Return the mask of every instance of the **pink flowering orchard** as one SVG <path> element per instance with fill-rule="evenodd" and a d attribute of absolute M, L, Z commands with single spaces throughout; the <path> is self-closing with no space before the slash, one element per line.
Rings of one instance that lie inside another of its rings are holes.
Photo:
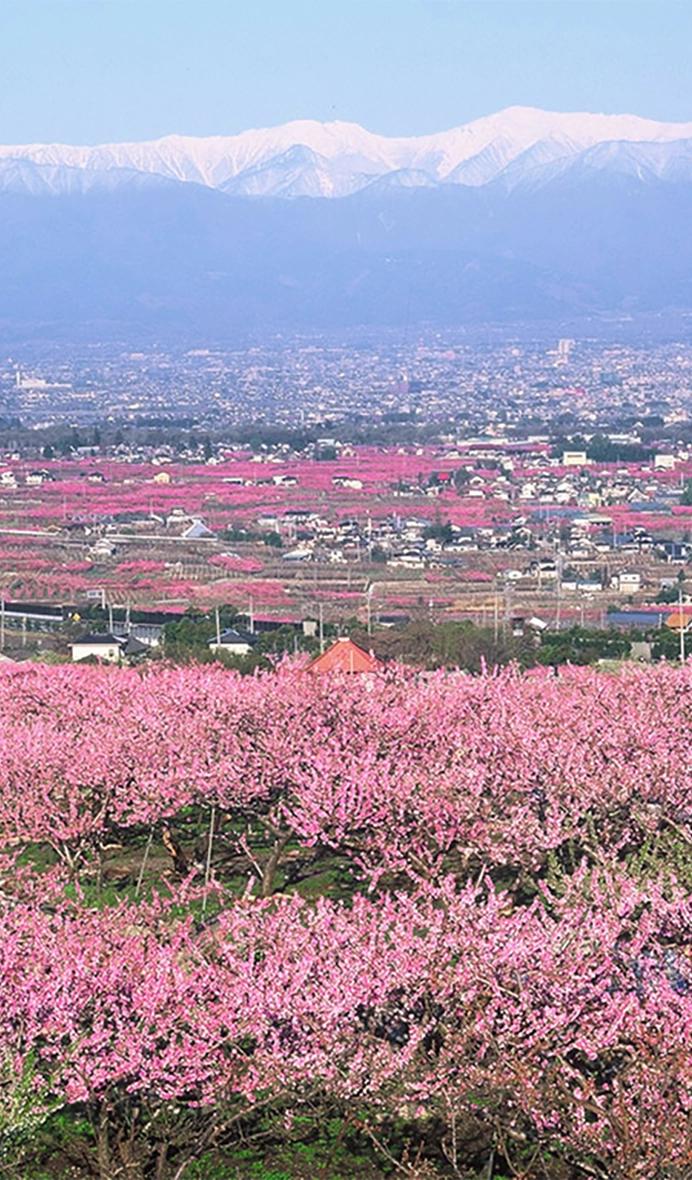
<path fill-rule="evenodd" d="M 312 676 L 290 661 L 269 672 L 245 678 L 215 666 L 147 670 L 26 666 L 0 670 L 0 818 L 4 923 L 0 929 L 0 1032 L 12 1079 L 0 1093 L 0 1147 L 18 1168 L 38 1143 L 49 1144 L 56 1117 L 73 1121 L 82 1175 L 108 1180 L 178 1180 L 265 1127 L 289 1137 L 301 1120 L 329 1110 L 387 1166 L 412 1177 L 475 1175 L 680 1180 L 692 1167 L 692 873 L 691 670 L 661 667 L 607 674 L 591 670 L 421 674 L 397 668 L 372 676 Z"/>

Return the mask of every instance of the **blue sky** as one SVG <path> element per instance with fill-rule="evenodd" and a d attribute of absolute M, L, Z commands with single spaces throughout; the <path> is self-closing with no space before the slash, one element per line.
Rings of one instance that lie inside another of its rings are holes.
<path fill-rule="evenodd" d="M 514 104 L 540 106 L 549 109 L 636 113 L 663 120 L 692 121 L 692 2 L 683 0 L 341 0 L 0 0 L 0 143 L 54 141 L 91 143 L 156 137 L 173 132 L 196 135 L 225 134 L 300 118 L 352 120 L 383 134 L 416 134 L 445 129 Z"/>

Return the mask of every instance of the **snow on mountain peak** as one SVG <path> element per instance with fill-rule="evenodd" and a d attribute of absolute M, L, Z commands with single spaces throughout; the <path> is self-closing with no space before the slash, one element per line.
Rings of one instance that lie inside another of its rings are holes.
<path fill-rule="evenodd" d="M 570 160 L 601 143 L 663 144 L 692 139 L 692 124 L 668 124 L 629 115 L 549 112 L 529 107 L 515 106 L 447 131 L 417 137 L 386 137 L 370 132 L 356 123 L 297 120 L 273 128 L 248 130 L 233 136 L 194 137 L 173 134 L 151 142 L 110 144 L 89 147 L 52 144 L 0 146 L 0 164 L 21 159 L 45 168 L 54 192 L 60 189 L 62 170 L 78 169 L 101 175 L 124 171 L 195 183 L 245 195 L 286 196 L 342 196 L 371 184 L 374 179 L 396 174 L 411 184 L 443 182 L 478 186 L 490 182 L 511 167 L 514 184 L 522 178 L 524 165 L 534 177 L 541 166 L 549 167 L 558 159 Z"/>

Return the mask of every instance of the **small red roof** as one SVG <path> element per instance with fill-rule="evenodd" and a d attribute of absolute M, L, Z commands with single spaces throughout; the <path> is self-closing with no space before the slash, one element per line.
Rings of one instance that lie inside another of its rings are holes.
<path fill-rule="evenodd" d="M 692 621 L 692 607 L 683 606 L 682 611 L 678 610 L 668 615 L 666 619 L 666 626 L 674 630 L 687 629 Z"/>
<path fill-rule="evenodd" d="M 351 673 L 373 673 L 381 669 L 382 665 L 372 654 L 364 651 L 346 637 L 337 639 L 331 647 L 311 661 L 307 670 L 316 673 L 322 673 L 336 671 Z"/>

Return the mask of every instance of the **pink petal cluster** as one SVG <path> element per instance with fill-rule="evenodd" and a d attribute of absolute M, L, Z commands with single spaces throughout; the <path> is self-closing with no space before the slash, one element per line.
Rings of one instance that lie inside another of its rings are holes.
<path fill-rule="evenodd" d="M 300 664 L 284 663 L 274 672 L 244 678 L 216 667 L 148 670 L 26 666 L 0 670 L 0 820 L 4 919 L 0 928 L 0 1037 L 19 1074 L 35 1069 L 45 1102 L 100 1103 L 115 1111 L 126 1098 L 177 1108 L 248 1108 L 272 1094 L 359 1103 L 447 1122 L 466 1116 L 617 1179 L 683 1174 L 692 1158 L 692 903 L 670 868 L 656 870 L 655 851 L 672 848 L 682 867 L 692 845 L 692 670 L 660 667 L 608 675 L 589 669 L 470 676 L 394 669 L 375 676 L 309 676 Z M 293 855 L 337 856 L 351 871 L 351 900 L 306 902 L 285 893 L 258 899 L 252 879 L 242 898 L 225 889 L 222 869 L 214 885 L 220 908 L 211 922 L 193 921 L 189 903 L 202 887 L 190 880 L 157 898 L 90 909 L 81 893 L 80 873 L 104 844 L 179 818 L 194 808 L 218 816 L 217 837 L 252 866 L 258 824 Z M 38 846 L 50 848 L 73 879 L 67 893 L 59 873 L 34 874 L 20 863 Z"/>

